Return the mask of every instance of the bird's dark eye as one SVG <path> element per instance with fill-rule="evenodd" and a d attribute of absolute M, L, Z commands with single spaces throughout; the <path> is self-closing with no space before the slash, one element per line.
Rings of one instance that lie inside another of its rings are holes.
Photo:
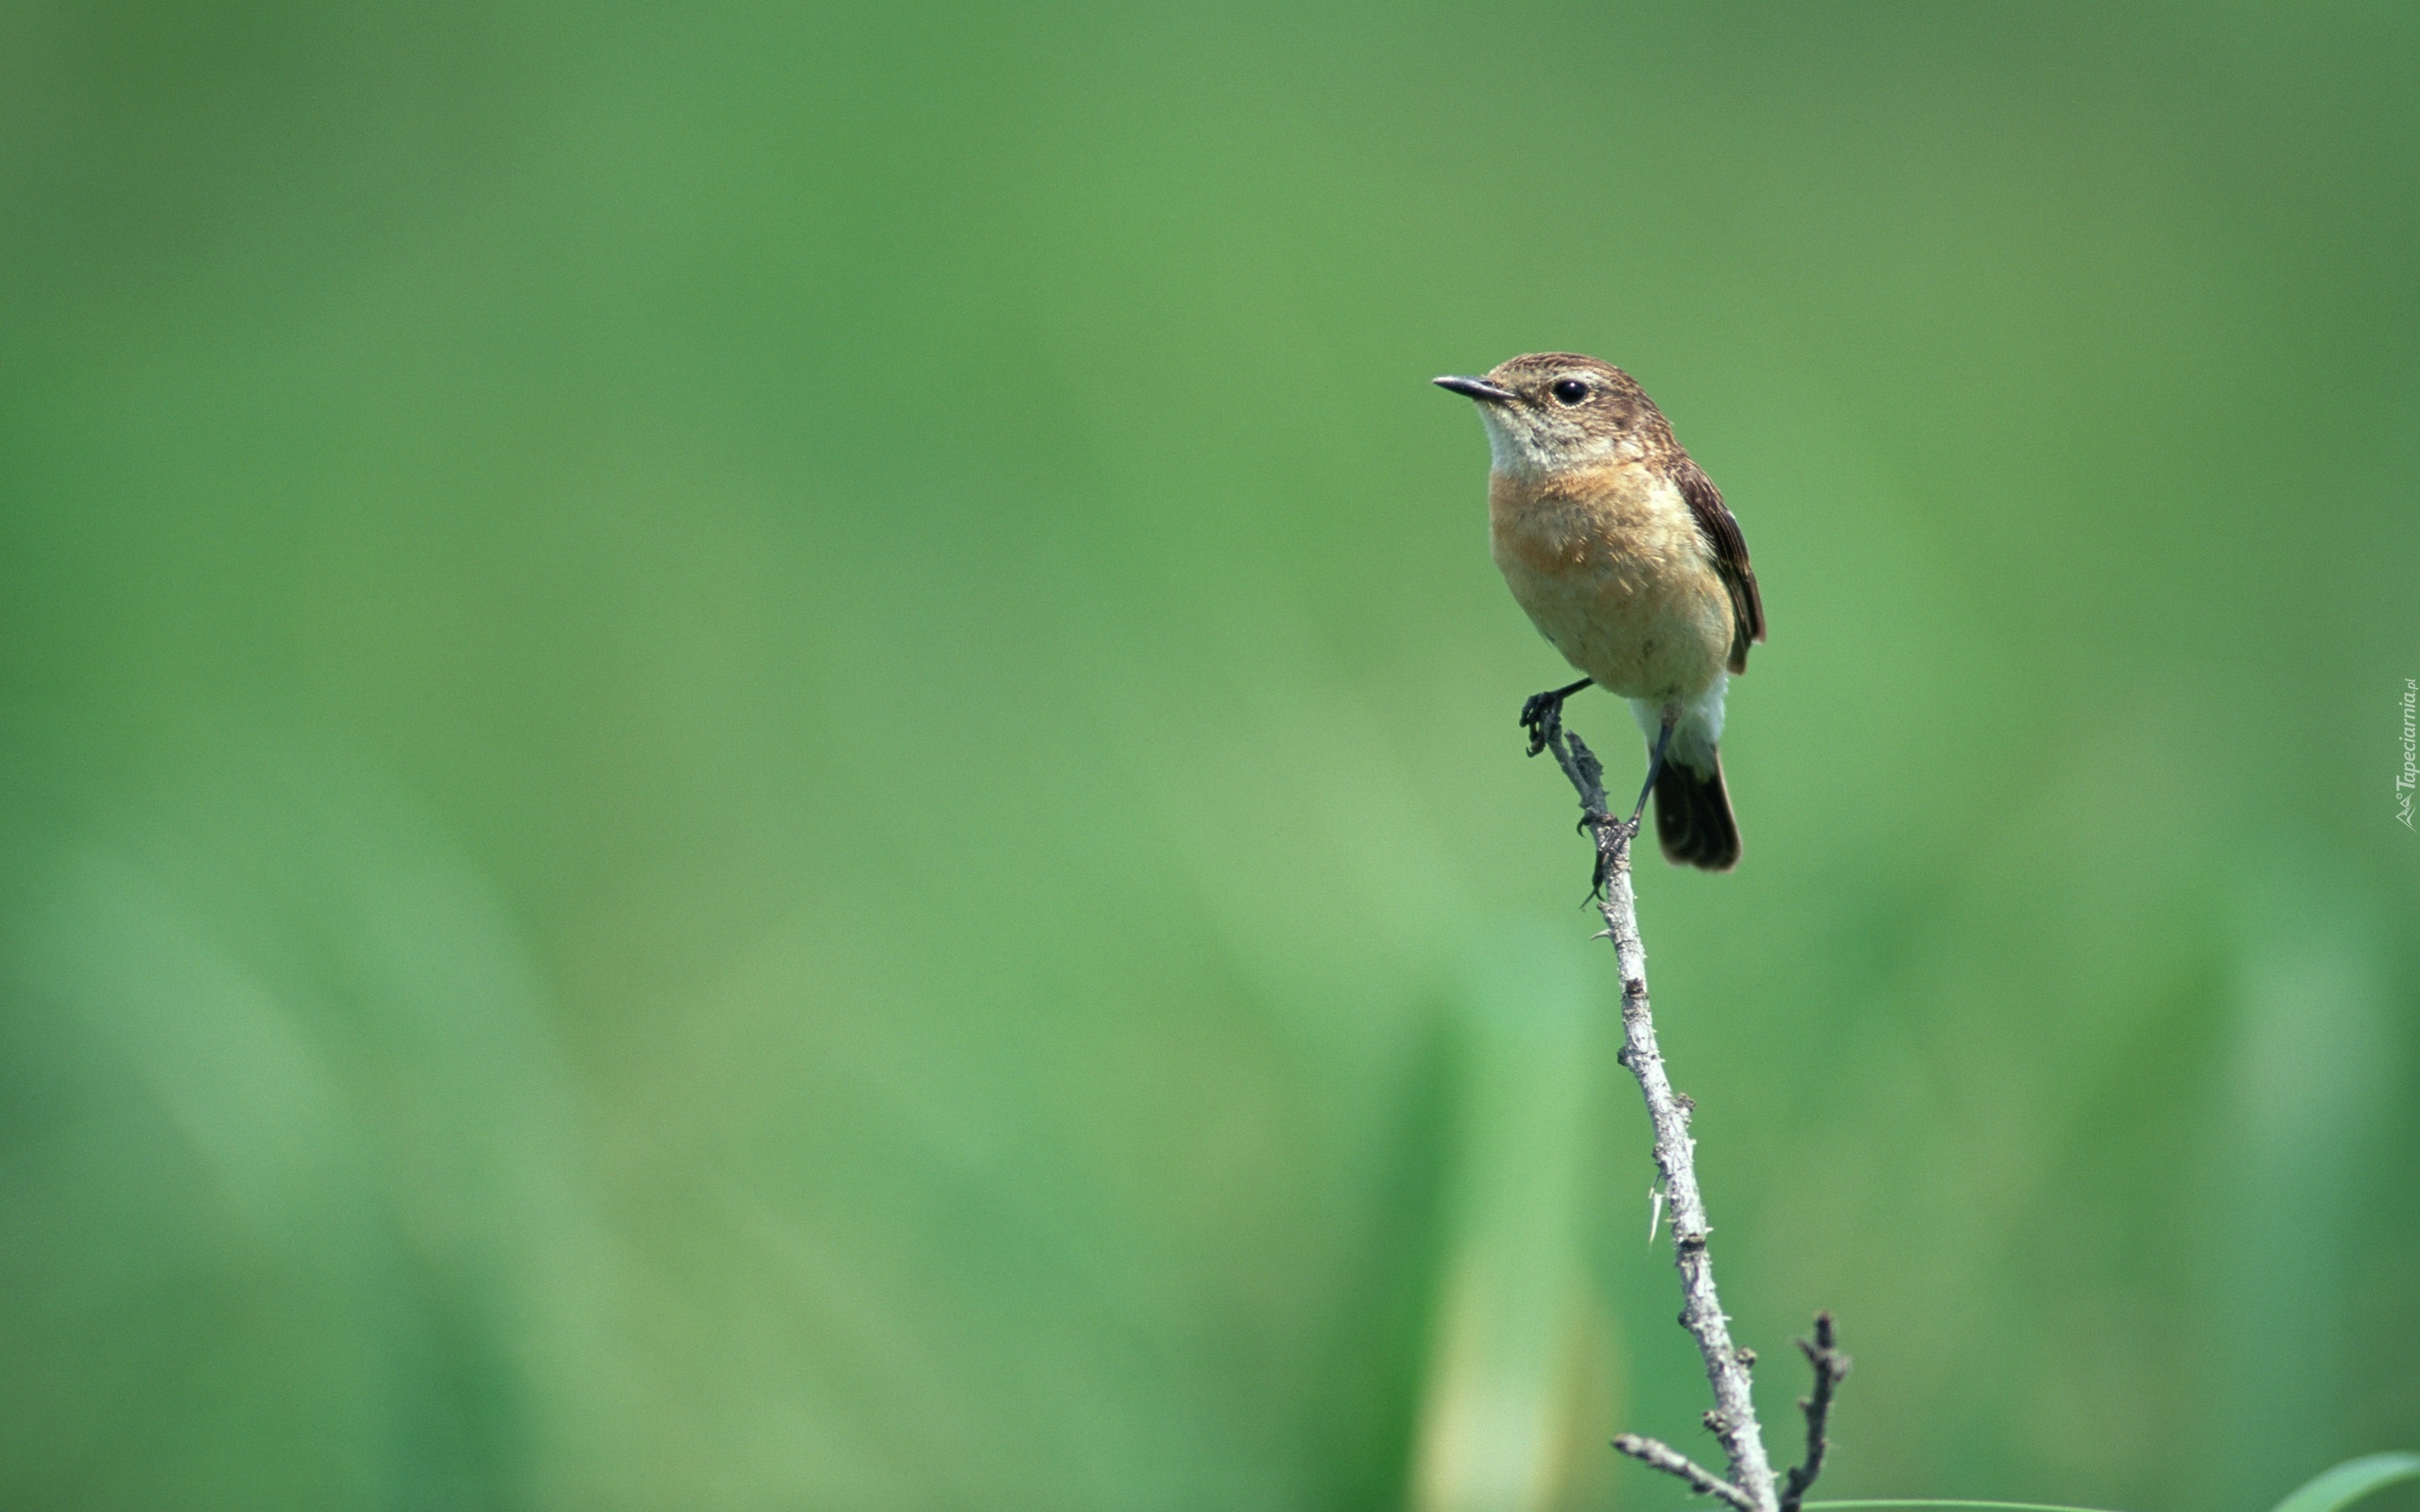
<path fill-rule="evenodd" d="M 1583 402 L 1590 393 L 1588 385 L 1578 379 L 1567 378 L 1555 382 L 1551 387 L 1552 395 L 1564 405 L 1576 405 Z"/>

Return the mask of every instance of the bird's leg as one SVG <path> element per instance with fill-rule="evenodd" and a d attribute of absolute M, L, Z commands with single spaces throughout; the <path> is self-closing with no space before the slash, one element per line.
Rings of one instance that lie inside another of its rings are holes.
<path fill-rule="evenodd" d="M 1675 727 L 1673 719 L 1668 716 L 1661 724 L 1658 737 L 1653 747 L 1646 778 L 1628 826 L 1630 833 L 1634 836 L 1638 833 L 1645 807 L 1660 774 Z"/>
<path fill-rule="evenodd" d="M 1549 727 L 1559 721 L 1561 706 L 1567 697 L 1592 685 L 1593 679 L 1583 678 L 1568 686 L 1534 695 L 1525 701 L 1519 718 L 1520 725 L 1528 732 L 1530 741 L 1528 754 L 1533 757 L 1546 749 Z"/>
<path fill-rule="evenodd" d="M 1615 821 L 1610 815 L 1584 814 L 1581 822 L 1582 830 L 1593 830 L 1601 824 L 1611 832 L 1610 836 L 1599 833 L 1599 851 L 1592 874 L 1591 902 L 1600 898 L 1616 854 L 1634 840 L 1640 830 L 1645 806 L 1658 778 L 1674 731 L 1674 722 L 1668 718 L 1662 722 L 1651 754 L 1647 775 L 1634 812 L 1627 821 Z"/>

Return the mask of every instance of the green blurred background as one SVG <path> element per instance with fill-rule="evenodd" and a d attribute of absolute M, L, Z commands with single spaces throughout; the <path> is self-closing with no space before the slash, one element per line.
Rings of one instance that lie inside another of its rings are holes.
<path fill-rule="evenodd" d="M 1126 8 L 24 3 L 0 16 L 0 1503 L 12 1508 L 1525 1508 L 1677 1506 L 1681 1491 L 1603 1447 L 1623 1427 L 1713 1452 L 1667 1250 L 1649 1247 L 1645 1123 L 1602 1032 L 1615 999 L 1567 787 L 1517 746 L 1519 698 L 1565 676 L 1486 561 L 1479 426 L 1426 380 L 1541 348 L 1597 352 L 1639 374 L 1744 521 L 1772 621 L 1725 742 L 1748 850 L 1736 875 L 1640 874 L 1666 1051 L 1695 1098 L 1723 1283 L 1780 1442 L 1804 1376 L 1787 1340 L 1829 1305 L 1858 1358 L 1824 1491 L 2248 1510 L 2343 1453 L 2420 1444 L 2420 846 L 2393 817 L 2404 679 L 2420 676 L 2420 12 L 2406 5 Z M 1629 714 L 1595 695 L 1572 717 L 1634 780 Z"/>

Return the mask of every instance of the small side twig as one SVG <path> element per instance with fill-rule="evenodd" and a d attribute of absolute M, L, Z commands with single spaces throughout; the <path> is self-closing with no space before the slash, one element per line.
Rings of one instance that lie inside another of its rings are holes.
<path fill-rule="evenodd" d="M 1747 1493 L 1699 1466 L 1658 1439 L 1624 1433 L 1611 1441 L 1616 1450 L 1650 1466 L 1684 1480 L 1699 1494 L 1712 1494 L 1740 1512 L 1758 1512 L 1758 1508 Z"/>
<path fill-rule="evenodd" d="M 1780 1512 L 1798 1512 L 1804 1496 L 1820 1475 L 1828 1447 L 1827 1425 L 1835 1389 L 1852 1366 L 1851 1357 L 1836 1349 L 1833 1316 L 1827 1310 L 1815 1315 L 1813 1340 L 1796 1340 L 1808 1361 L 1814 1376 L 1813 1395 L 1799 1401 L 1806 1418 L 1807 1438 L 1805 1461 L 1789 1470 L 1780 1500 Z"/>

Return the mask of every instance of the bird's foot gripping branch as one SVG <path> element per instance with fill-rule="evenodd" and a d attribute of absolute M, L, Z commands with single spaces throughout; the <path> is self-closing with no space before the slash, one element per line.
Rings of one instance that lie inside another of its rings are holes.
<path fill-rule="evenodd" d="M 1801 1341 L 1816 1377 L 1813 1394 L 1801 1401 L 1807 1427 L 1806 1457 L 1777 1485 L 1755 1416 L 1752 1393 L 1753 1351 L 1734 1345 L 1717 1296 L 1707 1242 L 1711 1228 L 1698 1186 L 1689 1126 L 1692 1103 L 1672 1088 L 1655 1040 L 1628 855 L 1636 827 L 1611 815 L 1600 764 L 1580 736 L 1563 729 L 1558 703 L 1538 711 L 1536 735 L 1574 785 L 1598 850 L 1596 900 L 1617 956 L 1625 1042 L 1618 1057 L 1640 1084 L 1653 1131 L 1653 1154 L 1669 1204 L 1675 1254 L 1685 1303 L 1680 1320 L 1698 1342 L 1716 1404 L 1703 1419 L 1728 1456 L 1729 1479 L 1717 1476 L 1661 1441 L 1627 1433 L 1614 1440 L 1615 1448 L 1745 1512 L 1796 1512 L 1824 1465 L 1831 1403 L 1850 1360 L 1836 1349 L 1830 1314 L 1818 1315 L 1813 1342 Z"/>

